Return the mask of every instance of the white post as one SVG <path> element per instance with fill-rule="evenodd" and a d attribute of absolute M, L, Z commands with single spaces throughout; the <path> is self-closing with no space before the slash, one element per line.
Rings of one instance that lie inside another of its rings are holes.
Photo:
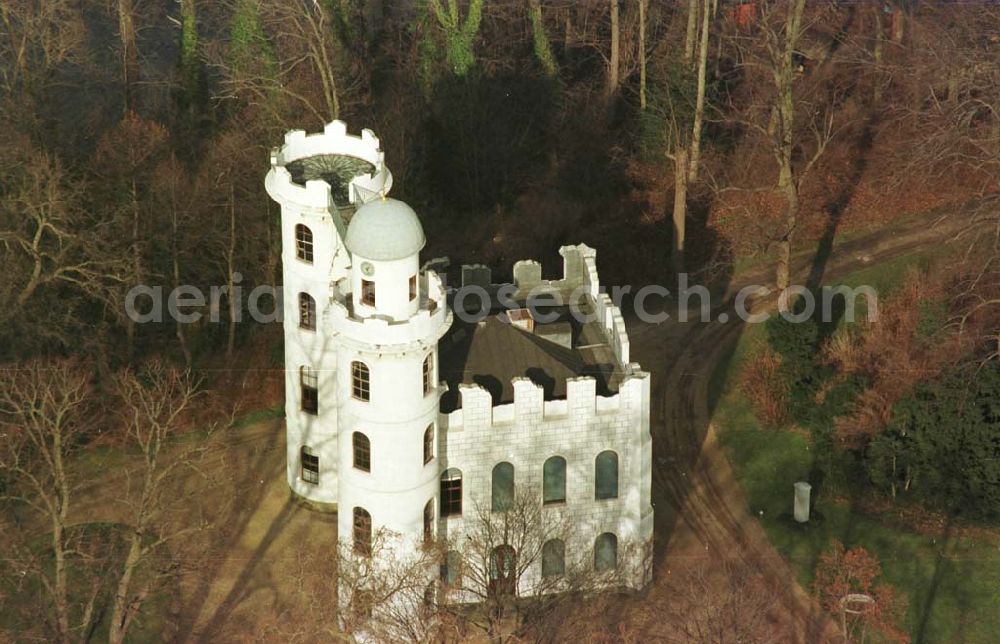
<path fill-rule="evenodd" d="M 794 484 L 794 520 L 802 524 L 808 522 L 810 513 L 810 502 L 811 484 L 801 481 Z"/>

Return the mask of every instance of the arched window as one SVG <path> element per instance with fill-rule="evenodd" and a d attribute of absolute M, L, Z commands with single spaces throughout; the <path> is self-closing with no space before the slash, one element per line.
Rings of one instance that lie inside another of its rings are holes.
<path fill-rule="evenodd" d="M 549 578 L 562 576 L 565 572 L 565 545 L 563 541 L 558 539 L 553 539 L 544 543 L 542 551 L 542 577 Z"/>
<path fill-rule="evenodd" d="M 507 544 L 503 544 L 494 548 L 491 554 L 489 565 L 489 592 L 495 596 L 508 596 L 513 594 L 516 584 L 516 560 L 517 556 L 516 551 L 513 547 Z"/>
<path fill-rule="evenodd" d="M 566 498 L 566 460 L 560 456 L 553 456 L 545 461 L 543 468 L 543 503 L 548 504 L 565 502 Z"/>
<path fill-rule="evenodd" d="M 300 452 L 300 475 L 303 481 L 308 483 L 315 484 L 319 484 L 319 458 L 308 446 L 302 446 Z"/>
<path fill-rule="evenodd" d="M 300 366 L 300 390 L 301 408 L 303 412 L 314 415 L 318 414 L 318 377 L 315 371 L 306 366 Z"/>
<path fill-rule="evenodd" d="M 414 275 L 409 277 L 409 300 L 412 301 L 417 298 L 417 277 L 418 276 Z"/>
<path fill-rule="evenodd" d="M 366 401 L 370 401 L 370 372 L 368 367 L 364 363 L 357 361 L 351 362 L 352 391 L 352 395 L 356 400 Z"/>
<path fill-rule="evenodd" d="M 618 498 L 618 454 L 611 450 L 602 452 L 596 457 L 595 464 L 595 498 L 599 500 L 602 499 Z"/>
<path fill-rule="evenodd" d="M 594 564 L 596 572 L 606 572 L 615 570 L 617 566 L 617 537 L 612 533 L 603 533 L 598 536 L 595 542 L 594 553 Z"/>
<path fill-rule="evenodd" d="M 306 330 L 314 331 L 316 328 L 316 304 L 314 299 L 307 293 L 299 292 L 299 312 L 300 322 L 299 327 Z"/>
<path fill-rule="evenodd" d="M 306 226 L 298 223 L 295 227 L 295 234 L 296 256 L 299 260 L 309 263 L 313 263 L 313 235 L 311 230 Z"/>
<path fill-rule="evenodd" d="M 506 511 L 513 505 L 514 497 L 514 469 L 513 465 L 507 462 L 500 462 L 492 469 L 492 511 Z"/>
<path fill-rule="evenodd" d="M 458 582 L 461 572 L 461 554 L 457 551 L 453 550 L 449 550 L 446 554 L 444 563 L 440 566 L 440 573 L 441 581 L 448 585 L 453 585 Z"/>
<path fill-rule="evenodd" d="M 352 436 L 353 458 L 353 467 L 362 471 L 367 472 L 371 472 L 371 454 L 370 439 L 364 434 L 360 432 L 354 432 Z"/>
<path fill-rule="evenodd" d="M 423 463 L 426 464 L 430 463 L 434 457 L 434 444 L 435 436 L 434 425 L 432 422 L 425 430 L 423 437 Z"/>
<path fill-rule="evenodd" d="M 434 528 L 433 524 L 434 520 L 434 501 L 432 497 L 425 505 L 423 513 L 423 540 L 425 544 L 429 544 L 432 542 L 434 535 Z"/>
<path fill-rule="evenodd" d="M 423 363 L 423 393 L 426 397 L 433 389 L 434 370 L 434 354 L 432 353 L 427 355 Z"/>
<path fill-rule="evenodd" d="M 461 470 L 453 468 L 447 470 L 441 475 L 440 482 L 440 516 L 445 517 L 462 514 L 462 474 Z"/>
<path fill-rule="evenodd" d="M 372 522 L 371 515 L 364 509 L 360 507 L 353 507 L 353 551 L 358 554 L 365 556 L 370 556 L 372 551 Z"/>

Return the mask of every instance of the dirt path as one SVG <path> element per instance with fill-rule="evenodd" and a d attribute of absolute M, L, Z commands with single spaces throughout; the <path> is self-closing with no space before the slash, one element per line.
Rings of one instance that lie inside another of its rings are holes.
<path fill-rule="evenodd" d="M 745 285 L 771 283 L 773 269 L 767 265 L 741 276 L 716 301 L 727 303 L 712 309 L 712 320 L 718 320 L 720 312 L 728 314 L 728 321 L 648 324 L 629 319 L 632 357 L 653 375 L 652 427 L 654 456 L 653 495 L 656 517 L 656 569 L 653 582 L 697 563 L 736 556 L 763 573 L 762 588 L 774 593 L 779 615 L 775 628 L 781 642 L 840 642 L 836 626 L 795 581 L 795 573 L 773 548 L 757 519 L 749 514 L 746 502 L 729 462 L 716 439 L 711 420 L 714 407 L 711 379 L 730 357 L 744 329 L 728 301 Z M 909 221 L 896 229 L 878 232 L 839 245 L 825 261 L 822 283 L 833 284 L 838 277 L 911 253 L 916 249 L 948 240 L 967 223 L 965 218 L 930 215 Z M 803 282 L 815 267 L 811 258 L 802 257 L 795 263 L 793 275 Z M 774 306 L 774 298 L 756 304 L 761 310 Z"/>

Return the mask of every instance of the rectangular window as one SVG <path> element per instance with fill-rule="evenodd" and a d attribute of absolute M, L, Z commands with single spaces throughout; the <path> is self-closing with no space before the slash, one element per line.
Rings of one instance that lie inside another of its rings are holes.
<path fill-rule="evenodd" d="M 301 477 L 303 481 L 312 484 L 318 484 L 319 480 L 319 457 L 312 452 L 308 447 L 302 446 L 300 456 L 301 464 Z"/>
<path fill-rule="evenodd" d="M 441 492 L 440 496 L 441 514 L 442 517 L 462 515 L 462 482 L 461 475 L 453 476 L 447 472 L 441 481 Z"/>
<path fill-rule="evenodd" d="M 299 293 L 300 328 L 307 330 L 316 330 L 316 321 L 315 300 L 309 295 L 305 293 Z"/>
<path fill-rule="evenodd" d="M 434 452 L 434 442 L 435 436 L 434 425 L 430 424 L 425 431 L 423 441 L 423 461 L 425 465 L 429 463 L 433 460 Z"/>
<path fill-rule="evenodd" d="M 359 432 L 354 432 L 353 437 L 353 465 L 355 468 L 365 472 L 371 472 L 371 451 L 370 440 L 363 434 Z"/>
<path fill-rule="evenodd" d="M 370 401 L 370 373 L 366 365 L 356 361 L 352 363 L 352 396 L 356 399 L 366 401 Z"/>
<path fill-rule="evenodd" d="M 299 260 L 309 263 L 313 263 L 313 236 L 311 230 L 302 224 L 298 224 L 295 228 L 296 255 Z"/>
<path fill-rule="evenodd" d="M 303 412 L 314 415 L 318 414 L 318 377 L 316 372 L 306 367 L 300 367 L 301 408 Z"/>
<path fill-rule="evenodd" d="M 417 298 L 417 279 L 416 275 L 409 277 L 409 300 L 412 301 Z"/>
<path fill-rule="evenodd" d="M 359 507 L 355 507 L 353 513 L 353 551 L 357 554 L 365 556 L 370 556 L 372 552 L 372 522 L 371 515 L 365 510 Z"/>
<path fill-rule="evenodd" d="M 366 280 L 362 280 L 361 285 L 361 300 L 362 304 L 370 306 L 375 306 L 375 286 L 373 281 Z"/>
<path fill-rule="evenodd" d="M 424 544 L 430 544 L 433 540 L 434 503 L 432 498 L 425 506 L 423 516 L 423 538 Z"/>
<path fill-rule="evenodd" d="M 432 353 L 426 357 L 423 363 L 423 371 L 422 375 L 423 385 L 423 393 L 426 397 L 433 389 L 434 370 L 434 358 Z"/>

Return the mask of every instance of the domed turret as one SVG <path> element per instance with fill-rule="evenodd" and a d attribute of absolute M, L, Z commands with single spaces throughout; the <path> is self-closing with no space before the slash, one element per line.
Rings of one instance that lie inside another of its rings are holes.
<path fill-rule="evenodd" d="M 419 309 L 419 253 L 426 241 L 419 219 L 413 209 L 401 201 L 385 198 L 369 202 L 358 209 L 351 220 L 346 233 L 345 245 L 352 257 L 351 279 L 352 299 L 355 314 L 361 317 L 379 316 L 396 321 L 408 319 Z"/>
<path fill-rule="evenodd" d="M 424 247 L 426 240 L 417 214 L 405 203 L 395 199 L 385 198 L 372 201 L 359 208 L 352 218 L 348 227 L 345 243 L 350 253 L 369 260 L 380 261 L 390 261 L 404 259 L 416 254 Z"/>

